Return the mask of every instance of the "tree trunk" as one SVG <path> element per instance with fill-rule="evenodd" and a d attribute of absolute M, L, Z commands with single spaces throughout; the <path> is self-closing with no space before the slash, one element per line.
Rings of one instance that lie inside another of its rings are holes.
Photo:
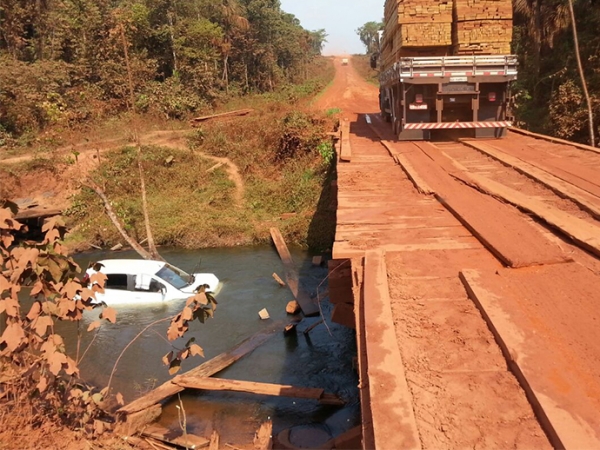
<path fill-rule="evenodd" d="M 223 80 L 225 81 L 226 93 L 229 94 L 229 83 L 228 64 L 228 55 L 224 55 L 224 59 Z"/>
<path fill-rule="evenodd" d="M 147 203 L 145 181 L 141 161 L 141 141 L 138 132 L 134 128 L 134 132 L 138 149 L 138 166 L 140 178 L 143 212 L 148 244 L 150 258 L 145 259 L 155 259 L 164 260 L 159 254 L 156 248 L 150 224 Z M 126 39 L 123 25 L 120 23 L 120 32 L 122 40 L 128 76 L 130 94 L 131 110 L 134 116 L 136 115 L 134 88 L 133 81 L 133 76 L 130 65 Z"/>
<path fill-rule="evenodd" d="M 174 64 L 174 72 L 178 72 L 178 65 L 177 58 L 174 41 L 174 35 L 173 28 L 174 30 L 172 14 L 170 11 L 167 15 L 169 23 L 169 28 L 171 44 L 172 53 Z"/>
<path fill-rule="evenodd" d="M 572 0 L 568 0 L 573 32 L 575 52 L 577 63 L 582 86 L 586 100 L 588 110 L 589 130 L 590 145 L 595 147 L 594 123 L 594 119 L 592 106 L 588 90 L 580 54 L 574 9 Z"/>
<path fill-rule="evenodd" d="M 118 231 L 127 243 L 143 258 L 149 260 L 155 259 L 152 255 L 148 252 L 132 238 L 128 235 L 111 205 L 103 190 L 96 185 L 88 181 L 85 185 L 94 191 L 103 201 L 108 216 Z"/>
<path fill-rule="evenodd" d="M 150 255 L 155 259 L 164 260 L 157 251 L 150 223 L 148 209 L 145 181 L 141 160 L 141 147 L 138 141 L 138 166 L 140 177 L 141 190 L 142 200 L 142 205 L 147 238 L 148 248 Z"/>
<path fill-rule="evenodd" d="M 134 114 L 135 112 L 135 97 L 134 90 L 133 77 L 130 65 L 127 42 L 125 35 L 123 24 L 121 22 L 120 27 L 120 32 L 124 53 L 128 77 L 130 96 L 131 109 Z"/>

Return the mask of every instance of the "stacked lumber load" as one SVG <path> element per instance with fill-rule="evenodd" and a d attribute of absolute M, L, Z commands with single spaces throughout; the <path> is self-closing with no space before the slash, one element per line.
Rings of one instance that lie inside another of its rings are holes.
<path fill-rule="evenodd" d="M 513 17 L 512 0 L 454 0 L 454 12 L 455 20 L 453 32 L 453 51 L 454 55 L 467 54 L 510 54 L 510 45 L 512 38 Z"/>
<path fill-rule="evenodd" d="M 414 49 L 431 48 L 431 51 L 424 52 L 430 55 L 432 51 L 442 55 L 448 53 L 448 49 L 452 44 L 452 0 L 386 0 L 384 18 L 384 32 L 381 52 L 383 67 L 387 67 L 402 56 L 414 56 Z"/>
<path fill-rule="evenodd" d="M 440 56 L 470 54 L 509 54 L 512 37 L 512 24 L 513 12 L 511 0 L 385 0 L 384 31 L 381 47 L 382 68 L 387 68 L 403 56 Z"/>

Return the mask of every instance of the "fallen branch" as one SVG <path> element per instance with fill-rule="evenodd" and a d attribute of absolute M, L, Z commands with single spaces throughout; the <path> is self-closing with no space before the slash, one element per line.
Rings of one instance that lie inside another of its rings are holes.
<path fill-rule="evenodd" d="M 205 121 L 213 119 L 225 117 L 244 116 L 250 114 L 254 109 L 244 109 L 242 110 L 238 110 L 222 113 L 204 116 L 198 117 L 190 120 L 196 123 Z"/>
<path fill-rule="evenodd" d="M 98 186 L 88 180 L 85 184 L 84 182 L 83 185 L 94 191 L 103 201 L 108 216 L 113 224 L 126 242 L 143 258 L 148 260 L 156 259 L 154 257 L 132 238 L 128 235 L 111 205 L 103 190 Z"/>
<path fill-rule="evenodd" d="M 324 393 L 324 389 L 318 388 L 310 388 L 287 385 L 264 383 L 245 381 L 221 379 L 206 377 L 198 377 L 181 375 L 173 379 L 173 383 L 188 389 L 192 389 L 218 391 L 228 391 L 249 393 L 261 395 L 278 396 L 295 398 L 310 399 L 316 400 L 323 404 L 340 406 L 344 404 L 343 400 L 333 394 Z"/>

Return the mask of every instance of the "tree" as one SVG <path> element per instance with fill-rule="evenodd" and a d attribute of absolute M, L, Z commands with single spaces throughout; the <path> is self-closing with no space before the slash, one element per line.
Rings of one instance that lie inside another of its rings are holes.
<path fill-rule="evenodd" d="M 313 55 L 321 55 L 324 45 L 327 41 L 327 34 L 325 29 L 318 29 L 320 30 L 311 31 L 309 32 L 310 40 L 312 48 Z"/>
<path fill-rule="evenodd" d="M 380 46 L 379 37 L 379 31 L 383 28 L 383 24 L 380 22 L 376 22 L 372 21 L 368 22 L 361 27 L 356 30 L 356 32 L 359 36 L 361 42 L 365 45 L 367 53 L 371 54 L 380 51 L 379 44 Z"/>
<path fill-rule="evenodd" d="M 569 10 L 571 19 L 576 59 L 580 78 L 585 97 L 588 110 L 589 132 L 590 145 L 595 147 L 594 124 L 594 119 L 592 105 L 582 64 L 575 16 L 573 5 L 573 0 L 568 0 Z"/>

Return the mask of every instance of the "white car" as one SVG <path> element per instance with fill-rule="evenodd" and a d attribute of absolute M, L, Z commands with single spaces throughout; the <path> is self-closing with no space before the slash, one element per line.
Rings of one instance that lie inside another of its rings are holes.
<path fill-rule="evenodd" d="M 206 291 L 215 294 L 219 287 L 219 280 L 214 274 L 204 273 L 188 274 L 182 270 L 163 261 L 122 259 L 101 260 L 93 265 L 102 264 L 99 271 L 107 276 L 104 288 L 105 293 L 96 293 L 97 302 L 104 302 L 108 305 L 161 303 L 179 299 L 185 299 L 193 295 L 198 287 L 207 285 Z M 89 281 L 91 276 L 97 272 L 91 266 L 85 273 L 84 281 Z"/>

